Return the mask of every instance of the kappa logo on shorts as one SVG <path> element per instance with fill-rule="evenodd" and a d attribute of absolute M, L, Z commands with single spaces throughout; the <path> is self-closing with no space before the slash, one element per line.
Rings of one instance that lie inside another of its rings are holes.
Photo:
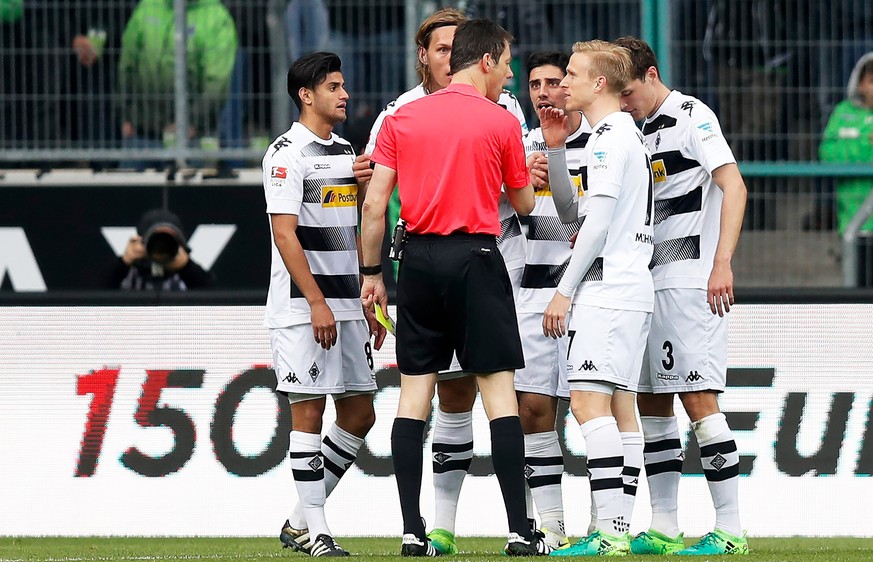
<path fill-rule="evenodd" d="M 531 477 L 535 472 L 535 470 L 529 465 L 525 465 L 524 470 L 524 475 L 526 479 L 530 479 Z"/>
<path fill-rule="evenodd" d="M 290 372 L 283 380 L 288 383 L 291 383 L 302 384 L 294 372 Z"/>
<path fill-rule="evenodd" d="M 314 383 L 320 373 L 320 371 L 316 363 L 314 361 L 308 372 L 313 381 Z"/>
<path fill-rule="evenodd" d="M 679 375 L 673 374 L 667 374 L 659 372 L 658 371 L 657 378 L 660 380 L 672 381 L 679 380 Z"/>
<path fill-rule="evenodd" d="M 685 379 L 686 382 L 696 382 L 704 379 L 705 378 L 700 375 L 699 375 L 698 371 L 694 370 L 695 371 L 690 371 L 688 376 Z"/>
<path fill-rule="evenodd" d="M 580 370 L 588 372 L 589 371 L 598 371 L 598 370 L 593 362 L 594 361 L 586 360 L 580 366 Z"/>

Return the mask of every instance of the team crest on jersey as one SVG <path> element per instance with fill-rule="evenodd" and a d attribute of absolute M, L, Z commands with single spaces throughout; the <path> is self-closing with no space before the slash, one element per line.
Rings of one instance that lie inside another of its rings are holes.
<path fill-rule="evenodd" d="M 652 172 L 655 183 L 659 183 L 667 181 L 667 175 L 665 166 L 663 160 L 659 159 L 659 160 L 652 161 Z"/>
<path fill-rule="evenodd" d="M 357 205 L 357 195 L 358 189 L 357 185 L 351 185 L 349 186 L 326 186 L 322 187 L 322 207 L 345 207 Z"/>

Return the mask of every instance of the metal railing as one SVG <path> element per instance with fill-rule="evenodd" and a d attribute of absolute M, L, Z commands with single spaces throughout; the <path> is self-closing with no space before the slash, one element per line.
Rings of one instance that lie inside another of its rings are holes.
<path fill-rule="evenodd" d="M 515 34 L 516 79 L 511 86 L 535 124 L 525 85 L 524 59 L 532 50 L 569 49 L 575 40 L 641 35 L 656 49 L 665 83 L 703 100 L 716 111 L 749 185 L 749 211 L 738 257 L 752 275 L 753 284 L 839 285 L 858 275 L 857 242 L 861 217 L 839 237 L 834 219 L 836 183 L 844 177 L 873 177 L 873 163 L 817 164 L 822 132 L 835 105 L 844 98 L 849 74 L 858 56 L 873 49 L 873 2 L 860 0 L 545 0 L 537 3 L 515 0 L 226 0 L 211 9 L 229 13 L 235 39 L 225 38 L 216 30 L 209 37 L 209 55 L 235 40 L 236 48 L 212 61 L 223 85 L 210 93 L 202 89 L 199 34 L 208 28 L 193 13 L 195 1 L 174 0 L 172 14 L 151 15 L 136 34 L 135 0 L 28 0 L 18 15 L 13 10 L 0 17 L 0 168 L 48 168 L 89 165 L 96 168 L 135 168 L 140 165 L 230 169 L 257 167 L 268 142 L 287 128 L 297 113 L 285 90 L 288 61 L 314 49 L 340 52 L 351 95 L 348 120 L 339 132 L 359 147 L 364 144 L 371 124 L 384 104 L 415 84 L 413 35 L 421 19 L 441 5 L 453 4 L 470 15 L 490 17 Z M 141 60 L 160 69 L 168 85 L 162 92 L 146 75 L 139 87 L 123 89 L 121 75 L 133 51 L 158 54 Z M 806 240 L 814 250 L 811 256 L 785 249 L 792 240 Z M 792 254 L 797 267 L 772 267 Z M 134 114 L 143 125 L 124 128 Z M 151 51 L 135 41 L 152 41 Z M 146 36 L 157 28 L 167 33 Z"/>

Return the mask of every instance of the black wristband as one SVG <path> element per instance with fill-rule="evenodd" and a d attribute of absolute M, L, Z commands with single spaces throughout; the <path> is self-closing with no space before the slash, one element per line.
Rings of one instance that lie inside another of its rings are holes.
<path fill-rule="evenodd" d="M 376 275 L 382 273 L 382 268 L 381 264 L 370 266 L 360 266 L 359 269 L 360 273 L 364 275 Z"/>

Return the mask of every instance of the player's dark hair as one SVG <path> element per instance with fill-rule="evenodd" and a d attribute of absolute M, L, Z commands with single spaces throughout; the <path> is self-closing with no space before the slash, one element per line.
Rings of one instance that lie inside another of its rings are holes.
<path fill-rule="evenodd" d="M 495 62 L 499 60 L 507 44 L 512 42 L 513 36 L 507 31 L 492 21 L 484 18 L 480 18 L 467 21 L 459 25 L 455 33 L 450 60 L 450 68 L 452 73 L 456 73 L 478 63 L 485 54 L 489 54 Z"/>
<path fill-rule="evenodd" d="M 287 76 L 287 86 L 288 92 L 298 109 L 302 111 L 302 104 L 299 94 L 300 87 L 314 90 L 318 85 L 324 82 L 328 74 L 341 71 L 341 61 L 338 55 L 328 52 L 316 52 L 301 57 L 294 61 L 290 67 Z"/>
<path fill-rule="evenodd" d="M 644 81 L 647 72 L 650 67 L 654 67 L 658 72 L 660 78 L 660 72 L 656 56 L 648 43 L 641 39 L 631 36 L 624 36 L 612 42 L 628 50 L 630 54 L 632 65 L 632 69 L 631 80 L 639 80 Z"/>
<path fill-rule="evenodd" d="M 534 69 L 542 66 L 546 66 L 550 65 L 558 68 L 566 75 L 566 69 L 569 63 L 569 55 L 559 51 L 539 51 L 531 53 L 527 62 L 527 68 L 528 74 Z"/>

